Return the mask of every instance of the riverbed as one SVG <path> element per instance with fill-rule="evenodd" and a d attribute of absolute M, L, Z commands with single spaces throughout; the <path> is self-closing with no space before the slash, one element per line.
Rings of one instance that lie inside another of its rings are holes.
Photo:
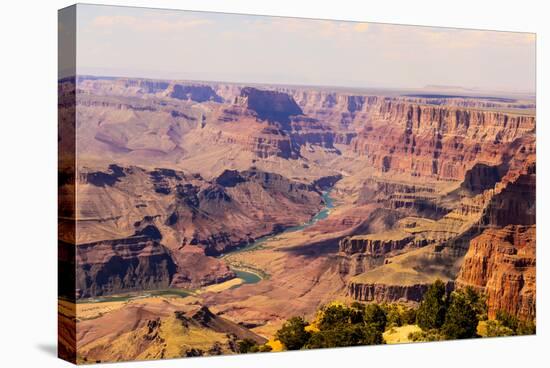
<path fill-rule="evenodd" d="M 325 206 L 313 217 L 307 222 L 301 225 L 290 227 L 280 232 L 262 237 L 251 243 L 245 246 L 219 256 L 219 258 L 224 259 L 233 254 L 244 252 L 250 252 L 261 248 L 263 244 L 283 234 L 300 231 L 303 230 L 328 217 L 332 208 L 334 208 L 334 201 L 330 196 L 330 190 L 322 193 L 322 196 Z M 229 264 L 232 271 L 236 273 L 238 277 L 244 280 L 244 283 L 235 287 L 235 288 L 245 284 L 251 284 L 259 282 L 264 278 L 261 274 L 261 272 L 251 272 L 237 266 Z"/>
<path fill-rule="evenodd" d="M 315 223 L 328 217 L 332 208 L 334 208 L 334 202 L 330 195 L 330 191 L 322 193 L 322 197 L 325 204 L 325 207 L 321 210 L 313 217 L 307 222 L 303 224 L 287 228 L 280 232 L 258 238 L 257 240 L 245 246 L 236 249 L 227 253 L 220 255 L 219 258 L 225 258 L 230 255 L 242 252 L 246 252 L 251 251 L 269 241 L 283 234 L 300 231 L 315 224 Z"/>
<path fill-rule="evenodd" d="M 325 206 L 313 217 L 307 222 L 301 225 L 290 227 L 280 232 L 262 237 L 251 243 L 245 246 L 219 256 L 219 258 L 225 258 L 233 254 L 241 252 L 250 252 L 258 249 L 265 243 L 283 234 L 299 231 L 313 225 L 319 221 L 327 218 L 331 210 L 334 206 L 333 200 L 330 196 L 330 191 L 326 191 L 322 195 Z M 190 295 L 194 295 L 195 291 L 171 288 L 169 289 L 139 291 L 117 295 L 105 296 L 76 301 L 79 303 L 95 303 L 119 301 L 123 301 L 156 296 L 168 296 L 185 298 Z M 255 272 L 246 267 L 241 268 L 230 264 L 231 270 L 235 273 L 237 277 L 243 280 L 243 283 L 232 287 L 232 289 L 247 284 L 253 284 L 265 279 L 261 271 Z"/>

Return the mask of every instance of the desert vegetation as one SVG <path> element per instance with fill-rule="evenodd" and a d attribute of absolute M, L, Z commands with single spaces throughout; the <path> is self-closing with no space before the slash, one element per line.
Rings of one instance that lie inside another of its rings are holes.
<path fill-rule="evenodd" d="M 275 336 L 286 350 L 291 350 L 387 344 L 384 334 L 390 336 L 400 330 L 414 330 L 406 336 L 409 342 L 421 342 L 530 334 L 536 333 L 535 323 L 531 320 L 521 320 L 505 312 L 498 312 L 496 318 L 489 320 L 487 316 L 486 296 L 469 287 L 447 293 L 443 282 L 436 280 L 428 289 L 419 305 L 414 307 L 398 303 L 383 304 L 354 302 L 348 305 L 336 302 L 327 305 L 320 309 L 313 320 L 308 323 L 303 317 L 293 317 L 287 320 Z"/>

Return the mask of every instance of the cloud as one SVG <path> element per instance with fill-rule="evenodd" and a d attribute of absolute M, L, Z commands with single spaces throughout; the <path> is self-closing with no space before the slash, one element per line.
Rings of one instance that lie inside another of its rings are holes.
<path fill-rule="evenodd" d="M 535 35 L 531 33 L 525 33 L 494 31 L 459 29 L 455 29 L 432 27 L 423 27 L 400 25 L 379 24 L 372 27 L 382 41 L 397 44 L 413 44 L 417 46 L 421 45 L 435 50 L 440 49 L 470 49 L 491 47 L 512 48 L 525 45 L 534 47 L 535 41 Z"/>
<path fill-rule="evenodd" d="M 360 34 L 362 36 L 369 30 L 370 24 L 364 23 L 311 19 L 289 18 L 280 18 L 274 17 L 272 18 L 263 18 L 247 21 L 246 23 L 255 34 L 259 34 L 263 32 L 270 34 L 276 34 L 283 33 L 302 37 L 313 40 L 345 41 L 349 41 Z"/>
<path fill-rule="evenodd" d="M 206 79 L 278 82 L 320 84 L 340 84 L 354 86 L 376 85 L 385 86 L 421 86 L 427 84 L 461 84 L 467 86 L 481 85 L 493 88 L 530 89 L 534 83 L 535 35 L 527 33 L 486 31 L 360 22 L 348 22 L 327 20 L 183 12 L 139 11 L 122 8 L 118 12 L 98 10 L 82 14 L 78 24 L 81 65 L 105 69 L 115 67 L 136 74 L 162 77 L 194 73 L 192 79 Z M 219 62 L 220 55 L 232 55 L 223 62 Z M 183 44 L 187 47 L 174 47 Z"/>
<path fill-rule="evenodd" d="M 368 30 L 369 26 L 369 24 L 367 23 L 356 23 L 353 28 L 356 32 L 364 32 Z"/>
<path fill-rule="evenodd" d="M 183 31 L 200 26 L 212 24 L 213 20 L 201 19 L 196 19 L 192 18 L 188 19 L 181 19 L 149 17 L 140 17 L 121 15 L 102 15 L 94 18 L 91 22 L 91 26 L 97 29 L 107 31 L 111 31 L 115 29 L 128 29 L 134 32 L 167 32 L 171 33 L 176 32 Z"/>

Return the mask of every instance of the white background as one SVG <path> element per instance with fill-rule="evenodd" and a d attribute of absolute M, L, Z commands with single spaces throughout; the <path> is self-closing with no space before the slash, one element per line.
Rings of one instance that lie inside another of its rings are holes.
<path fill-rule="evenodd" d="M 0 122 L 0 287 L 0 367 L 56 367 L 70 364 L 56 359 L 56 240 L 57 90 L 57 9 L 72 4 L 68 1 L 56 0 L 19 1 L 9 0 L 3 2 L 1 11 L 0 78 L 1 105 Z M 477 340 L 468 341 L 351 348 L 315 351 L 116 364 L 111 366 L 146 367 L 315 367 L 403 366 L 410 367 L 529 367 L 548 366 L 549 353 L 548 253 L 549 225 L 544 213 L 550 210 L 547 193 L 549 185 L 550 132 L 548 127 L 550 46 L 549 13 L 544 1 L 467 0 L 453 1 L 432 0 L 375 1 L 237 0 L 202 0 L 132 1 L 103 1 L 109 4 L 276 15 L 458 27 L 537 32 L 538 80 L 537 98 L 538 176 L 537 282 L 538 300 L 537 312 L 538 336 Z"/>

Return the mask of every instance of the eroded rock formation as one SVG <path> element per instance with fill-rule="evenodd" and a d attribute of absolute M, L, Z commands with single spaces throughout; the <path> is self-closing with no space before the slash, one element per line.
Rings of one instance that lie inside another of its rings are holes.
<path fill-rule="evenodd" d="M 360 301 L 382 303 L 405 302 L 420 302 L 422 299 L 429 286 L 426 284 L 402 285 L 371 284 L 357 283 L 351 282 L 348 286 L 348 294 L 356 300 Z M 447 282 L 446 287 L 448 292 L 452 291 L 454 288 L 453 282 Z"/>
<path fill-rule="evenodd" d="M 254 112 L 260 120 L 266 120 L 273 123 L 280 123 L 283 129 L 289 130 L 290 117 L 303 114 L 302 110 L 296 103 L 292 97 L 285 93 L 275 91 L 263 90 L 250 87 L 246 87 L 241 90 L 241 94 L 235 101 L 237 105 L 244 105 L 248 109 Z"/>
<path fill-rule="evenodd" d="M 138 290 L 159 289 L 171 287 L 190 288 L 223 282 L 236 276 L 221 260 L 211 257 L 247 244 L 256 238 L 307 221 L 323 206 L 320 190 L 316 186 L 288 180 L 280 175 L 256 170 L 240 171 L 227 170 L 210 182 L 199 175 L 168 169 L 156 169 L 149 171 L 133 166 L 110 165 L 106 170 L 81 169 L 79 173 L 78 195 L 79 199 L 77 229 L 80 236 L 77 240 L 77 297 L 84 298 Z"/>
<path fill-rule="evenodd" d="M 357 253 L 362 253 L 369 256 L 382 256 L 391 252 L 403 249 L 404 247 L 413 243 L 414 237 L 407 233 L 394 233 L 390 234 L 361 235 L 344 238 L 340 243 L 340 251 L 350 255 Z"/>
<path fill-rule="evenodd" d="M 471 286 L 485 293 L 487 297 L 488 315 L 493 319 L 498 311 L 505 311 L 524 319 L 534 319 L 536 315 L 536 257 L 535 226 L 509 225 L 503 228 L 493 228 L 487 229 L 480 235 L 472 240 L 457 279 L 458 286 Z"/>
<path fill-rule="evenodd" d="M 136 290 L 160 289 L 169 287 L 177 268 L 168 250 L 159 243 L 145 236 L 138 236 L 129 238 L 77 245 L 76 258 L 77 276 L 76 280 L 77 298 L 87 298 Z"/>
<path fill-rule="evenodd" d="M 188 100 L 198 102 L 200 103 L 208 101 L 221 102 L 223 101 L 221 97 L 217 95 L 213 89 L 209 86 L 199 85 L 193 86 L 177 84 L 172 84 L 167 91 L 168 97 L 175 98 L 181 100 Z"/>
<path fill-rule="evenodd" d="M 351 143 L 354 151 L 364 156 L 368 163 L 382 172 L 390 172 L 405 173 L 413 177 L 429 176 L 441 179 L 460 180 L 475 163 L 482 160 L 497 165 L 501 163 L 506 147 L 522 135 L 534 130 L 535 123 L 534 116 L 514 115 L 499 112 L 471 110 L 450 107 L 428 106 L 417 105 L 406 102 L 384 100 L 383 102 L 375 105 L 366 125 Z"/>
<path fill-rule="evenodd" d="M 81 77 L 78 81 L 77 103 L 80 169 L 76 175 L 79 181 L 79 217 L 83 244 L 142 237 L 166 249 L 177 268 L 169 278 L 171 285 L 209 284 L 228 278 L 228 271 L 214 257 L 289 226 L 303 224 L 322 208 L 321 191 L 333 187 L 341 208 L 327 220 L 304 231 L 311 243 L 294 245 L 287 257 L 303 257 L 311 267 L 326 267 L 326 275 L 309 268 L 312 285 L 323 285 L 322 276 L 345 283 L 348 295 L 359 300 L 394 301 L 418 301 L 428 284 L 439 278 L 452 286 L 460 271 L 459 284 L 474 284 L 491 294 L 492 311 L 500 307 L 523 317 L 533 318 L 530 287 L 518 288 L 530 273 L 519 266 L 527 257 L 510 258 L 510 249 L 528 249 L 504 234 L 510 226 L 528 229 L 535 224 L 535 120 L 533 103 L 506 97 L 418 94 L 382 96 L 378 93 L 311 88 L 262 86 L 250 87 L 236 84 L 91 78 Z M 492 260 L 482 281 L 477 279 L 466 269 L 485 253 Z M 274 291 L 289 288 L 281 280 L 269 282 Z M 301 268 L 296 266 L 287 280 L 298 280 Z M 109 207 L 109 201 L 117 202 L 119 211 Z M 496 243 L 503 243 L 505 258 Z M 323 293 L 316 289 L 314 300 Z"/>
<path fill-rule="evenodd" d="M 480 222 L 481 234 L 472 240 L 457 278 L 457 286 L 472 286 L 482 291 L 487 295 L 489 317 L 495 317 L 497 312 L 502 310 L 524 319 L 536 319 L 536 313 L 536 199 L 536 167 L 531 158 L 514 164 L 512 168 L 499 184 L 489 193 L 493 193 Z"/>

